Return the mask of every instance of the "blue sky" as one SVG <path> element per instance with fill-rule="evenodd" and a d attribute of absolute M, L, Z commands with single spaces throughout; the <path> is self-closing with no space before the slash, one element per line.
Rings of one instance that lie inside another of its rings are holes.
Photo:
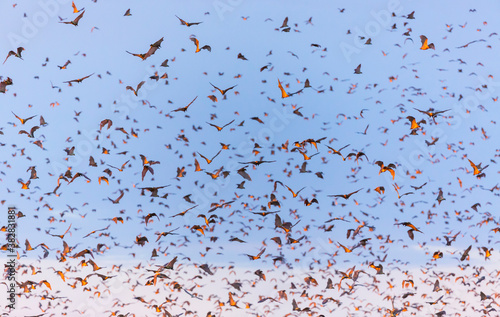
<path fill-rule="evenodd" d="M 0 97 L 2 159 L 1 191 L 4 209 L 13 204 L 27 216 L 18 219 L 19 282 L 49 280 L 52 291 L 42 285 L 18 298 L 16 314 L 40 314 L 39 296 L 63 294 L 85 314 L 103 315 L 114 303 L 127 304 L 110 310 L 142 316 L 169 313 L 203 316 L 209 311 L 220 316 L 264 315 L 269 316 L 300 315 L 292 309 L 292 300 L 316 314 L 355 314 L 355 308 L 371 302 L 374 312 L 402 308 L 409 299 L 406 315 L 420 308 L 431 315 L 443 310 L 452 313 L 449 303 L 461 310 L 460 295 L 472 291 L 474 307 L 485 307 L 491 300 L 480 301 L 479 290 L 456 282 L 459 275 L 470 278 L 477 268 L 485 268 L 481 274 L 494 282 L 480 290 L 489 295 L 495 291 L 495 205 L 498 201 L 496 122 L 498 115 L 497 40 L 496 2 L 484 1 L 470 6 L 448 1 L 429 4 L 412 1 L 365 3 L 323 1 L 318 3 L 246 1 L 190 1 L 177 3 L 77 1 L 76 6 L 86 10 L 77 27 L 58 22 L 72 20 L 80 13 L 74 13 L 69 1 L 27 3 L 2 2 L 0 11 L 7 26 L 0 43 L 2 55 L 23 46 L 22 60 L 11 55 L 1 67 L 0 76 L 14 81 Z M 78 264 L 83 258 L 70 257 L 85 249 L 92 250 L 99 274 L 116 277 L 104 281 L 92 275 L 87 291 L 75 278 L 92 274 L 92 269 Z M 154 286 L 145 285 L 153 270 L 178 256 L 169 278 Z M 275 226 L 275 215 L 255 215 L 264 207 L 278 214 L 283 222 L 297 223 L 288 234 Z M 338 287 L 342 274 L 352 267 L 367 272 L 356 281 L 346 280 Z M 69 183 L 62 178 L 56 195 L 50 194 L 68 169 L 87 175 Z M 144 61 L 125 52 L 144 53 L 162 37 L 161 48 Z M 332 154 L 327 145 L 346 154 L 362 152 L 367 155 L 357 161 Z M 140 188 L 164 186 L 158 193 L 162 198 L 142 197 Z M 34 139 L 18 132 L 39 125 L 41 115 L 48 124 L 36 130 Z M 411 240 L 401 222 L 410 222 L 422 231 Z M 409 115 L 427 122 L 411 136 Z M 23 190 L 20 183 L 30 179 L 29 167 L 35 165 L 39 179 L 32 179 L 29 189 Z M 139 155 L 157 162 L 142 180 L 143 163 Z M 312 87 L 282 99 L 278 79 L 289 94 L 301 90 L 308 78 Z M 41 247 L 26 252 L 25 239 L 34 247 L 43 242 L 51 249 L 45 259 Z M 396 165 L 394 180 L 374 162 Z M 415 109 L 449 110 L 433 119 Z M 485 177 L 475 177 L 468 159 L 484 168 Z M 424 34 L 437 49 L 421 50 L 420 36 Z M 62 299 L 53 299 L 47 313 L 60 313 Z M 195 53 L 192 36 L 212 48 Z M 453 276 L 441 281 L 442 291 L 432 292 L 435 277 Z M 296 149 L 295 142 L 324 139 L 315 148 L 311 143 Z M 352 248 L 365 238 L 369 242 L 347 254 L 338 244 Z M 62 240 L 73 248 L 61 263 Z M 420 284 L 412 290 L 401 286 L 410 277 Z M 467 262 L 457 261 L 469 244 L 472 248 Z M 370 264 L 383 264 L 385 275 L 376 275 Z M 214 180 L 205 172 L 214 173 L 220 168 L 227 174 Z M 64 82 L 92 74 L 88 79 L 70 86 Z M 240 308 L 230 307 L 228 293 L 232 291 Z M 347 200 L 328 196 L 359 191 Z M 210 276 L 198 267 L 207 263 L 216 274 Z M 21 273 L 31 265 L 41 270 L 40 274 Z M 175 15 L 189 22 L 203 22 L 189 27 L 180 24 Z M 244 166 L 252 181 L 246 180 L 236 172 Z M 197 299 L 176 288 L 174 282 L 203 299 Z M 162 304 L 166 298 L 178 298 L 155 311 L 152 305 Z M 199 215 L 218 216 L 208 226 Z M 258 268 L 267 274 L 266 282 L 253 274 Z M 136 87 L 145 80 L 136 97 L 126 86 Z M 134 242 L 143 235 L 150 241 L 141 247 Z M 65 283 L 54 271 L 68 269 Z M 366 224 L 355 238 L 347 231 Z M 210 83 L 222 89 L 237 85 L 223 96 Z M 272 162 L 253 167 L 249 162 L 261 159 Z M 228 282 L 242 281 L 241 291 L 229 286 Z M 186 112 L 171 112 L 188 104 L 197 97 Z M 304 281 L 309 275 L 318 280 L 318 287 Z M 272 193 L 281 205 L 268 207 Z M 458 234 L 449 247 L 443 237 Z M 493 249 L 491 257 L 485 260 L 483 247 Z M 235 120 L 219 132 L 207 122 L 220 126 Z M 150 213 L 158 214 L 146 225 L 143 218 Z M 303 200 L 315 198 L 319 202 L 306 207 Z M 104 119 L 112 120 L 112 127 L 99 127 Z M 328 297 L 342 301 L 342 305 L 322 301 Z M 214 204 L 232 203 L 209 213 Z M 23 125 L 11 112 L 22 118 L 34 117 Z M 158 232 L 175 232 L 156 241 Z M 251 260 L 247 255 L 255 256 L 265 248 L 261 259 Z M 285 290 L 289 298 L 280 300 L 278 290 Z M 74 146 L 75 156 L 68 156 L 64 150 Z M 185 216 L 171 217 L 195 205 Z M 122 190 L 125 194 L 118 204 L 112 204 Z M 290 32 L 281 31 L 286 16 Z M 200 155 L 210 158 L 220 152 L 210 165 Z M 399 194 L 414 192 L 399 198 L 393 186 L 400 186 Z M 97 182 L 100 175 L 108 178 L 109 184 Z M 435 201 L 441 188 L 445 201 Z M 298 244 L 287 243 L 288 238 L 301 239 Z M 434 252 L 443 252 L 443 258 L 433 259 Z M 297 197 L 276 180 L 298 192 Z M 325 289 L 329 277 L 335 289 Z M 204 235 L 194 229 L 195 225 L 204 227 Z M 123 216 L 124 224 L 109 220 Z M 438 305 L 427 304 L 443 295 Z M 195 172 L 195 158 L 203 170 Z M 88 166 L 91 155 L 98 166 Z M 185 177 L 175 177 L 183 166 Z M 63 234 L 72 225 L 63 239 L 51 235 Z M 408 292 L 416 293 L 407 299 L 401 297 Z M 278 301 L 258 301 L 266 296 Z M 360 63 L 362 74 L 353 74 Z M 306 161 L 306 173 L 298 172 Z M 122 16 L 130 7 L 132 16 Z M 169 67 L 159 66 L 167 58 Z M 70 60 L 66 70 L 58 68 Z M 98 253 L 97 244 L 107 246 Z M 285 261 L 272 263 L 280 255 Z M 32 143 L 41 140 L 43 149 Z M 305 161 L 301 150 L 312 159 Z M 272 241 L 279 236 L 282 246 Z M 385 193 L 374 191 L 383 185 Z M 159 256 L 151 259 L 153 248 Z M 415 19 L 406 18 L 414 10 Z M 394 302 L 383 299 L 394 295 Z"/>

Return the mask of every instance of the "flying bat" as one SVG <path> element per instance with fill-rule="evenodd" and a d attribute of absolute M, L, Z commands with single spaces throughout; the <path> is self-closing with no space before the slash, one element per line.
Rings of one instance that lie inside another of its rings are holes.
<path fill-rule="evenodd" d="M 257 161 L 243 162 L 238 162 L 241 164 L 252 164 L 256 166 L 257 166 L 264 163 L 272 163 L 277 161 L 273 160 L 275 161 L 265 161 L 261 159 L 262 160 Z"/>
<path fill-rule="evenodd" d="M 346 200 L 350 198 L 349 197 L 358 192 L 362 190 L 364 188 L 362 188 L 358 190 L 350 193 L 348 194 L 342 194 L 332 195 L 328 195 L 328 197 L 338 197 L 346 199 Z"/>
<path fill-rule="evenodd" d="M 39 126 L 33 126 L 30 131 L 29 133 L 25 130 L 21 130 L 17 133 L 20 134 L 27 134 L 29 138 L 34 138 L 34 132 L 40 128 Z"/>
<path fill-rule="evenodd" d="M 154 54 L 161 46 L 162 40 L 163 42 L 163 36 L 161 39 L 150 45 L 149 51 L 143 54 L 138 54 L 127 51 L 126 52 L 134 56 L 141 58 L 142 60 L 146 60 L 146 59 Z"/>
<path fill-rule="evenodd" d="M 68 83 L 71 87 L 71 83 L 76 82 L 76 83 L 80 83 L 84 80 L 92 76 L 94 73 L 91 74 L 81 78 L 68 81 L 62 82 L 64 83 Z"/>
<path fill-rule="evenodd" d="M 178 109 L 173 110 L 170 112 L 177 112 L 181 111 L 186 112 L 190 106 L 198 97 L 197 95 L 187 106 L 178 108 Z"/>
<path fill-rule="evenodd" d="M 209 124 L 211 126 L 215 127 L 219 132 L 221 131 L 227 126 L 233 123 L 236 120 L 232 120 L 232 121 L 228 123 L 221 127 L 218 126 L 214 124 L 207 122 L 207 124 Z"/>
<path fill-rule="evenodd" d="M 132 86 L 126 86 L 126 90 L 130 90 L 135 94 L 133 95 L 138 96 L 138 92 L 141 87 L 145 84 L 145 81 L 141 81 L 137 86 L 135 90 Z"/>
<path fill-rule="evenodd" d="M 34 116 L 29 117 L 24 119 L 19 117 L 20 116 L 18 116 L 13 112 L 11 111 L 16 118 L 24 125 L 27 121 L 35 117 L 36 117 L 36 115 Z"/>
<path fill-rule="evenodd" d="M 213 163 L 211 162 L 220 154 L 222 150 L 218 150 L 220 151 L 216 154 L 210 159 L 207 158 L 198 152 L 197 153 L 199 156 L 206 160 L 207 164 Z"/>
<path fill-rule="evenodd" d="M 84 10 L 84 8 L 80 9 L 77 8 L 73 0 L 72 3 L 73 13 L 78 13 Z"/>
<path fill-rule="evenodd" d="M 282 98 L 286 98 L 291 96 L 284 90 L 284 89 L 279 79 L 278 80 L 278 84 L 280 91 L 281 89 Z"/>
<path fill-rule="evenodd" d="M 262 249 L 256 256 L 251 256 L 253 255 L 246 254 L 250 259 L 251 260 L 255 260 L 260 259 L 261 255 L 265 252 L 266 248 Z"/>
<path fill-rule="evenodd" d="M 197 53 L 204 49 L 209 50 L 207 51 L 211 52 L 211 47 L 208 45 L 204 45 L 204 46 L 200 48 L 199 45 L 199 41 L 198 39 L 194 37 L 190 37 L 190 40 L 195 44 L 196 48 L 196 49 L 195 53 Z"/>
<path fill-rule="evenodd" d="M 25 49 L 22 47 L 18 47 L 17 50 L 17 52 L 10 50 L 4 62 L 2 63 L 4 64 L 10 56 L 14 56 L 23 60 L 21 54 Z"/>
<path fill-rule="evenodd" d="M 12 79 L 9 76 L 7 79 L 0 82 L 0 93 L 4 93 L 6 92 L 6 88 L 8 85 L 12 85 L 13 83 Z"/>
<path fill-rule="evenodd" d="M 163 37 L 154 43 L 150 45 L 150 49 L 148 51 L 145 55 L 145 59 L 149 57 L 155 53 L 160 47 L 161 49 L 161 43 L 162 43 L 164 38 Z"/>
<path fill-rule="evenodd" d="M 82 13 L 76 17 L 73 21 L 63 21 L 58 23 L 71 24 L 75 26 L 78 26 L 78 24 L 80 20 L 83 16 L 85 12 L 86 11 L 82 11 Z"/>
<path fill-rule="evenodd" d="M 354 74 L 362 74 L 361 69 L 361 64 L 359 64 L 354 70 Z"/>
<path fill-rule="evenodd" d="M 403 222 L 401 223 L 397 223 L 394 225 L 402 225 L 410 228 L 415 231 L 422 233 L 424 232 L 421 231 L 412 224 L 413 223 L 407 222 Z"/>
<path fill-rule="evenodd" d="M 434 43 L 432 43 L 428 44 L 428 38 L 426 36 L 422 35 L 420 37 L 422 45 L 420 49 L 423 50 L 431 49 L 435 49 Z"/>
<path fill-rule="evenodd" d="M 175 15 L 180 21 L 181 25 L 186 25 L 188 27 L 195 25 L 198 25 L 202 23 L 203 22 L 187 22 L 184 20 L 180 18 L 176 15 Z"/>
<path fill-rule="evenodd" d="M 211 83 L 210 84 L 223 95 L 225 95 L 227 92 L 228 91 L 236 87 L 238 85 L 235 85 L 226 89 L 223 90 L 217 87 Z"/>

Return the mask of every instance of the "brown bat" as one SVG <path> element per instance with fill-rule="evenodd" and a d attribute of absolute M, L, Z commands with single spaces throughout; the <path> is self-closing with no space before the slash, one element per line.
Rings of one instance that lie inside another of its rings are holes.
<path fill-rule="evenodd" d="M 177 112 L 181 111 L 186 112 L 191 105 L 198 97 L 197 95 L 187 106 L 176 109 L 171 111 L 172 112 Z"/>
<path fill-rule="evenodd" d="M 84 257 L 85 257 L 85 254 L 89 254 L 94 258 L 93 254 L 92 253 L 89 249 L 85 249 L 72 256 L 73 258 Z"/>
<path fill-rule="evenodd" d="M 463 261 L 467 258 L 472 247 L 472 245 L 470 245 L 464 252 L 462 256 L 461 257 L 460 261 Z"/>
<path fill-rule="evenodd" d="M 221 127 L 218 126 L 214 124 L 208 122 L 206 123 L 216 128 L 219 132 L 221 131 L 227 126 L 233 123 L 236 120 L 232 120 L 232 121 L 228 123 Z"/>
<path fill-rule="evenodd" d="M 211 47 L 208 45 L 204 45 L 204 46 L 200 48 L 199 45 L 199 41 L 198 39 L 194 37 L 190 37 L 190 40 L 196 45 L 196 49 L 195 53 L 197 53 L 204 49 L 209 50 L 207 51 L 211 52 Z"/>
<path fill-rule="evenodd" d="M 73 182 L 76 178 L 81 177 L 85 177 L 83 178 L 87 179 L 87 183 L 89 183 L 91 181 L 86 175 L 79 172 L 77 172 L 68 183 L 69 184 Z"/>
<path fill-rule="evenodd" d="M 18 47 L 17 50 L 17 52 L 10 50 L 3 64 L 5 64 L 5 63 L 10 56 L 14 56 L 23 60 L 21 54 L 25 49 L 22 47 Z"/>
<path fill-rule="evenodd" d="M 162 188 L 168 187 L 171 185 L 164 185 L 166 186 L 150 187 L 139 188 L 137 189 L 141 189 L 141 196 L 143 196 L 145 191 L 147 190 L 147 191 L 151 192 L 151 196 L 149 197 L 159 197 L 158 194 L 158 190 Z"/>
<path fill-rule="evenodd" d="M 145 81 L 141 81 L 143 82 L 140 82 L 137 86 L 135 90 L 134 88 L 130 86 L 126 86 L 126 90 L 130 90 L 135 94 L 133 95 L 138 96 L 138 92 L 140 88 L 144 85 Z"/>
<path fill-rule="evenodd" d="M 399 192 L 400 187 L 396 184 L 393 184 L 393 186 L 398 196 L 398 199 L 400 199 L 404 196 L 407 195 L 414 194 L 414 192 L 408 192 L 400 195 Z"/>
<path fill-rule="evenodd" d="M 361 64 L 359 64 L 354 70 L 354 74 L 362 74 L 361 69 Z"/>
<path fill-rule="evenodd" d="M 422 233 L 424 232 L 421 231 L 412 224 L 413 223 L 407 222 L 403 222 L 401 223 L 397 223 L 394 225 L 403 225 L 408 227 L 415 231 Z"/>
<path fill-rule="evenodd" d="M 154 43 L 150 45 L 150 49 L 148 51 L 145 55 L 145 59 L 149 57 L 155 53 L 160 47 L 161 49 L 161 43 L 162 43 L 164 38 L 163 37 Z"/>
<path fill-rule="evenodd" d="M 71 24 L 75 26 L 78 26 L 78 24 L 80 20 L 83 16 L 85 12 L 86 11 L 82 11 L 82 13 L 76 17 L 73 21 L 68 21 L 70 22 L 66 21 L 60 22 L 58 23 Z"/>
<path fill-rule="evenodd" d="M 256 256 L 251 256 L 253 255 L 246 254 L 250 259 L 251 260 L 255 260 L 260 259 L 261 255 L 265 252 L 266 248 L 262 249 Z"/>
<path fill-rule="evenodd" d="M 184 216 L 188 211 L 197 207 L 199 206 L 197 205 L 194 206 L 185 210 L 184 211 L 170 217 L 172 218 L 178 216 Z"/>
<path fill-rule="evenodd" d="M 422 35 L 420 37 L 422 45 L 420 49 L 423 50 L 431 49 L 435 49 L 434 43 L 432 43 L 428 44 L 428 38 L 426 36 Z"/>
<path fill-rule="evenodd" d="M 30 179 L 38 179 L 36 168 L 36 166 L 31 166 L 27 169 L 27 173 L 29 171 L 31 172 Z"/>
<path fill-rule="evenodd" d="M 436 111 L 432 108 L 430 108 L 426 111 L 415 108 L 414 109 L 416 110 L 424 114 L 425 114 L 434 120 L 438 115 L 446 112 L 452 110 L 450 109 L 440 111 Z"/>
<path fill-rule="evenodd" d="M 267 163 L 272 163 L 277 161 L 273 160 L 275 161 L 265 161 L 261 159 L 264 157 L 260 157 L 262 158 L 258 161 L 241 162 L 239 162 L 237 163 L 244 164 L 252 164 L 256 166 L 259 166 L 260 164 Z"/>
<path fill-rule="evenodd" d="M 120 168 L 113 166 L 109 164 L 107 164 L 108 166 L 116 169 L 121 172 L 123 171 L 126 165 L 130 160 L 127 160 L 126 162 L 122 164 Z"/>
<path fill-rule="evenodd" d="M 222 150 L 218 150 L 220 151 L 214 156 L 210 159 L 207 158 L 198 152 L 197 153 L 199 156 L 206 160 L 207 164 L 213 163 L 211 162 L 220 154 Z"/>
<path fill-rule="evenodd" d="M 228 91 L 236 87 L 238 85 L 235 85 L 226 89 L 223 90 L 217 87 L 211 83 L 210 84 L 223 95 L 225 95 L 227 92 Z"/>
<path fill-rule="evenodd" d="M 248 165 L 241 168 L 236 172 L 245 179 L 249 181 L 251 181 L 251 177 L 249 175 L 246 171 L 246 169 L 248 166 Z"/>
<path fill-rule="evenodd" d="M 349 143 L 348 145 L 347 145 L 343 147 L 338 150 L 336 150 L 333 148 L 327 145 L 326 145 L 332 152 L 332 154 L 335 154 L 341 156 L 345 162 L 345 159 L 343 155 L 342 155 L 340 151 L 344 149 L 350 145 Z"/>
<path fill-rule="evenodd" d="M 184 20 L 180 18 L 176 15 L 175 15 L 180 21 L 181 25 L 187 25 L 185 26 L 189 27 L 193 25 L 198 25 L 202 23 L 203 22 L 192 22 L 194 23 L 187 22 Z"/>
<path fill-rule="evenodd" d="M 416 119 L 412 116 L 407 116 L 406 119 L 408 119 L 411 125 L 410 129 L 412 130 L 420 128 L 420 123 L 425 123 L 425 120 L 419 121 L 421 122 L 416 122 Z"/>
<path fill-rule="evenodd" d="M 180 228 L 177 228 L 167 232 L 156 233 L 154 233 L 158 235 L 158 237 L 156 241 L 156 242 L 162 237 L 166 236 L 170 234 L 173 235 L 177 235 L 177 233 L 174 233 L 172 232 L 176 230 Z"/>
<path fill-rule="evenodd" d="M 362 152 L 352 153 L 354 152 L 350 153 L 345 157 L 344 161 L 348 159 L 348 158 L 354 156 L 355 158 L 355 160 L 359 165 L 358 160 L 363 156 L 365 156 L 368 161 L 368 158 L 364 152 Z"/>
<path fill-rule="evenodd" d="M 147 164 L 151 165 L 160 164 L 160 162 L 158 161 L 148 160 L 144 155 L 140 154 L 140 155 L 142 162 L 143 165 Z"/>
<path fill-rule="evenodd" d="M 293 198 L 296 198 L 300 192 L 304 189 L 306 188 L 304 187 L 302 188 L 296 192 L 294 192 L 291 188 L 286 185 L 284 185 L 292 194 Z"/>
<path fill-rule="evenodd" d="M 120 200 L 121 200 L 124 195 L 124 191 L 120 190 L 120 196 L 114 200 L 112 200 L 112 199 L 108 197 L 109 200 L 114 204 L 118 204 Z"/>
<path fill-rule="evenodd" d="M 392 175 L 393 181 L 395 177 L 395 173 L 394 169 L 396 168 L 395 164 L 391 163 L 386 166 L 384 164 L 382 161 L 377 161 L 374 163 L 380 167 L 379 174 L 379 175 L 383 172 L 390 171 L 388 172 Z"/>
<path fill-rule="evenodd" d="M 128 51 L 125 51 L 128 53 L 134 56 L 141 58 L 143 60 L 147 59 L 146 58 L 146 54 L 140 54 L 132 53 Z"/>
<path fill-rule="evenodd" d="M 24 125 L 27 121 L 35 117 L 36 117 L 36 115 L 34 116 L 29 117 L 24 119 L 19 117 L 20 116 L 18 116 L 13 112 L 11 111 L 16 118 Z"/>
<path fill-rule="evenodd" d="M 67 69 L 67 66 L 72 62 L 69 60 L 67 60 L 65 64 L 63 66 L 59 66 L 58 64 L 58 66 L 60 70 L 65 69 Z"/>
<path fill-rule="evenodd" d="M 282 98 L 286 98 L 291 96 L 284 90 L 284 89 L 279 79 L 278 80 L 278 85 L 282 95 Z"/>
<path fill-rule="evenodd" d="M 71 223 L 70 226 L 68 228 L 63 234 L 59 235 L 51 234 L 49 233 L 51 236 L 58 237 L 62 239 L 64 238 L 64 237 L 69 231 L 72 225 Z"/>
<path fill-rule="evenodd" d="M 113 123 L 112 120 L 108 119 L 105 119 L 100 122 L 100 129 L 98 130 L 102 130 L 103 127 L 107 125 L 107 129 L 109 130 Z"/>
<path fill-rule="evenodd" d="M 154 175 L 154 171 L 152 167 L 148 165 L 144 165 L 142 172 L 142 181 L 143 181 L 145 176 L 148 171 L 153 175 Z"/>
<path fill-rule="evenodd" d="M 34 126 L 34 128 L 33 126 L 28 134 L 28 132 L 24 130 L 20 130 L 18 134 L 27 134 L 29 138 L 34 138 L 34 132 L 39 129 L 39 126 Z"/>
<path fill-rule="evenodd" d="M 130 53 L 132 52 L 126 51 L 126 52 L 134 56 L 141 58 L 142 60 L 146 60 L 146 59 L 154 54 L 161 46 L 162 40 L 163 42 L 163 36 L 161 39 L 150 45 L 150 49 L 146 53 L 142 54 Z"/>
<path fill-rule="evenodd" d="M 289 27 L 287 23 L 288 23 L 288 17 L 286 17 L 283 22 L 282 25 L 283 26 L 280 26 L 281 31 L 284 32 L 290 32 L 291 28 Z"/>
<path fill-rule="evenodd" d="M 85 10 L 83 9 L 85 8 L 79 9 L 78 10 L 74 2 L 72 0 L 72 3 L 73 13 L 77 13 L 83 11 L 81 10 Z"/>
<path fill-rule="evenodd" d="M 416 190 L 418 190 L 425 186 L 427 183 L 426 181 L 425 183 L 419 186 L 410 186 Z"/>
<path fill-rule="evenodd" d="M 145 219 L 146 227 L 150 219 L 151 218 L 155 216 L 157 217 L 160 222 L 160 219 L 156 213 L 149 213 L 149 214 L 145 216 L 144 221 Z"/>
<path fill-rule="evenodd" d="M 342 194 L 332 195 L 328 195 L 328 197 L 340 197 L 346 199 L 346 200 L 349 199 L 350 196 L 362 190 L 364 188 L 362 188 L 358 190 L 350 193 L 348 194 Z"/>
<path fill-rule="evenodd" d="M 478 174 L 482 171 L 481 166 L 481 164 L 475 165 L 477 164 L 473 163 L 469 158 L 468 160 L 470 164 L 473 169 L 473 175 L 477 175 Z"/>
<path fill-rule="evenodd" d="M 84 80 L 90 77 L 94 74 L 96 73 L 93 73 L 91 74 L 81 78 L 68 81 L 62 82 L 64 83 L 68 83 L 71 87 L 71 83 L 76 82 L 76 83 L 80 83 Z"/>
<path fill-rule="evenodd" d="M 12 85 L 13 83 L 12 79 L 9 77 L 7 77 L 7 79 L 3 81 L 0 82 L 0 93 L 4 93 L 6 92 L 6 88 L 8 85 Z"/>
<path fill-rule="evenodd" d="M 342 247 L 346 253 L 350 253 L 358 246 L 354 246 L 351 248 L 349 248 L 339 243 L 338 242 L 339 247 Z"/>

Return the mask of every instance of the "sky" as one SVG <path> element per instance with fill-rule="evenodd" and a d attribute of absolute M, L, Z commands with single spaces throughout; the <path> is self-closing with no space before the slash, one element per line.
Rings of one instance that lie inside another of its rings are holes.
<path fill-rule="evenodd" d="M 0 42 L 0 53 L 8 57 L 0 67 L 1 81 L 11 78 L 13 83 L 0 96 L 1 194 L 1 227 L 7 224 L 7 207 L 14 206 L 23 213 L 17 219 L 17 293 L 15 310 L 6 309 L 7 286 L 0 302 L 6 316 L 40 315 L 131 316 L 309 316 L 428 315 L 483 314 L 496 307 L 497 271 L 495 265 L 498 222 L 494 207 L 498 202 L 498 94 L 498 40 L 497 1 L 481 1 L 471 5 L 453 2 L 381 1 L 374 2 L 330 1 L 305 2 L 224 0 L 169 2 L 149 1 L 76 1 L 50 0 L 27 3 L 1 2 L 0 14 L 6 26 Z M 145 54 L 162 38 L 161 46 L 145 60 L 132 54 Z M 211 48 L 197 52 L 192 37 Z M 424 49 L 422 35 L 434 44 L 434 48 Z M 84 12 L 77 26 L 61 22 L 72 21 Z M 158 198 L 144 188 L 157 188 Z M 7 262 L 7 250 L 2 250 L 2 259 Z M 12 53 L 21 47 L 21 58 Z M 90 259 L 101 268 L 94 271 Z M 460 260 L 470 245 L 469 255 Z"/>

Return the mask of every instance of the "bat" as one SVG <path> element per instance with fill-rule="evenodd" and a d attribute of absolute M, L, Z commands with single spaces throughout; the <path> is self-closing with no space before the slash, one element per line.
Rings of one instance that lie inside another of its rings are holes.
<path fill-rule="evenodd" d="M 118 204 L 121 199 L 122 199 L 124 195 L 124 191 L 120 190 L 120 196 L 114 200 L 108 197 L 108 201 L 109 200 L 114 204 Z"/>
<path fill-rule="evenodd" d="M 10 56 L 14 56 L 20 58 L 22 60 L 23 60 L 21 54 L 25 49 L 22 47 L 18 47 L 17 50 L 17 52 L 10 50 L 3 64 L 5 64 L 5 63 Z"/>
<path fill-rule="evenodd" d="M 219 132 L 227 126 L 233 123 L 236 120 L 232 120 L 232 121 L 228 123 L 221 127 L 218 126 L 214 124 L 207 122 L 205 122 L 211 126 L 215 127 Z"/>
<path fill-rule="evenodd" d="M 397 223 L 394 225 L 402 225 L 410 228 L 415 231 L 422 233 L 424 232 L 421 231 L 412 224 L 413 223 L 407 222 L 403 222 L 401 223 Z"/>
<path fill-rule="evenodd" d="M 201 157 L 206 160 L 207 164 L 213 163 L 211 162 L 220 154 L 222 150 L 218 150 L 220 151 L 214 156 L 210 159 L 207 158 L 198 152 L 196 153 Z"/>
<path fill-rule="evenodd" d="M 91 74 L 81 78 L 68 81 L 62 82 L 64 83 L 68 83 L 71 87 L 71 83 L 76 82 L 76 83 L 80 83 L 84 80 L 90 77 L 94 74 L 96 73 L 93 73 Z"/>
<path fill-rule="evenodd" d="M 20 116 L 18 116 L 13 112 L 11 111 L 14 116 L 24 125 L 27 121 L 35 117 L 36 117 L 36 115 L 34 116 L 29 117 L 24 119 L 19 117 Z"/>
<path fill-rule="evenodd" d="M 346 199 L 346 200 L 350 198 L 349 197 L 358 192 L 362 190 L 363 188 L 360 189 L 355 191 L 348 194 L 340 194 L 332 195 L 328 195 L 328 197 L 338 197 Z"/>
<path fill-rule="evenodd" d="M 354 70 L 354 74 L 362 74 L 361 69 L 361 64 L 359 64 Z"/>
<path fill-rule="evenodd" d="M 426 36 L 422 35 L 420 37 L 422 45 L 420 49 L 423 50 L 431 49 L 435 49 L 434 43 L 432 43 L 428 44 L 428 38 Z"/>
<path fill-rule="evenodd" d="M 34 128 L 33 126 L 28 134 L 28 132 L 24 130 L 21 130 L 17 133 L 20 134 L 27 134 L 29 138 L 34 138 L 34 132 L 40 128 L 39 126 L 34 126 Z"/>
<path fill-rule="evenodd" d="M 236 87 L 238 85 L 235 85 L 226 89 L 223 90 L 217 87 L 211 83 L 210 84 L 223 95 L 225 95 L 227 92 L 228 91 Z"/>
<path fill-rule="evenodd" d="M 160 48 L 161 48 L 161 43 L 162 43 L 164 39 L 163 37 L 154 43 L 150 45 L 150 48 L 146 54 L 144 59 L 146 59 L 151 56 Z"/>
<path fill-rule="evenodd" d="M 6 87 L 13 84 L 13 82 L 11 78 L 9 77 L 7 77 L 7 79 L 3 81 L 0 82 L 0 91 L 1 93 L 5 93 L 6 91 Z"/>
<path fill-rule="evenodd" d="M 186 112 L 191 105 L 198 97 L 197 95 L 187 106 L 176 109 L 171 111 L 172 112 L 177 112 L 181 111 Z"/>
<path fill-rule="evenodd" d="M 80 9 L 81 10 L 77 9 L 77 8 L 73 0 L 72 3 L 73 13 L 77 13 L 83 10 L 84 10 L 84 8 Z"/>
<path fill-rule="evenodd" d="M 256 256 L 251 256 L 253 255 L 246 254 L 250 259 L 251 260 L 255 260 L 260 259 L 261 255 L 265 252 L 266 248 L 262 249 Z"/>
<path fill-rule="evenodd" d="M 73 21 L 63 21 L 58 23 L 71 24 L 75 26 L 78 26 L 78 24 L 80 20 L 83 16 L 85 12 L 86 11 L 82 11 L 82 13 L 76 17 Z"/>
<path fill-rule="evenodd" d="M 280 91 L 281 89 L 282 98 L 286 98 L 291 96 L 284 90 L 284 89 L 279 79 L 278 80 L 278 84 Z"/>
<path fill-rule="evenodd" d="M 207 51 L 211 52 L 211 47 L 208 45 L 204 45 L 204 46 L 200 48 L 199 45 L 199 41 L 198 39 L 194 37 L 190 37 L 190 40 L 195 44 L 196 48 L 196 49 L 195 53 L 197 53 L 204 49 L 209 50 Z"/>
<path fill-rule="evenodd" d="M 203 22 L 187 22 L 184 20 L 180 18 L 176 15 L 175 15 L 179 20 L 181 24 L 182 25 L 186 25 L 188 27 L 195 25 L 198 25 L 202 23 Z"/>
<path fill-rule="evenodd" d="M 126 90 L 130 90 L 135 94 L 133 95 L 138 96 L 138 92 L 140 88 L 144 85 L 145 81 L 141 81 L 137 86 L 135 90 L 134 88 L 130 86 L 126 86 Z"/>

